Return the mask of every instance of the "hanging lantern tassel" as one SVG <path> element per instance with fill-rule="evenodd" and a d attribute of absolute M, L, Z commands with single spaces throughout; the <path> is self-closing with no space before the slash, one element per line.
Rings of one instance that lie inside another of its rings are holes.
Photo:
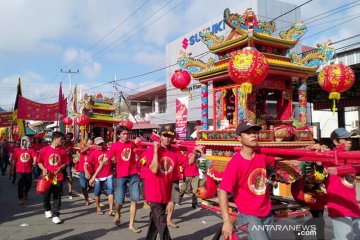
<path fill-rule="evenodd" d="M 247 97 L 248 94 L 252 93 L 252 84 L 247 82 L 242 84 L 241 83 L 240 89 L 241 93 L 245 94 L 245 96 L 242 100 L 242 108 L 245 109 L 246 109 Z"/>
<path fill-rule="evenodd" d="M 337 102 L 340 98 L 340 93 L 336 92 L 330 92 L 329 97 L 329 99 L 333 101 L 333 105 L 332 110 L 334 114 L 336 110 L 336 100 Z"/>

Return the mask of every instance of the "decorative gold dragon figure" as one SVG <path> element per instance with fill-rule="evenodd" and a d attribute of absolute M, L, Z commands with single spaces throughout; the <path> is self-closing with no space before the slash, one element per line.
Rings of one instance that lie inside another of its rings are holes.
<path fill-rule="evenodd" d="M 207 28 L 204 28 L 199 34 L 200 37 L 202 42 L 206 45 L 209 46 L 217 45 L 223 43 L 224 39 L 224 36 L 222 36 L 218 37 Z"/>
<path fill-rule="evenodd" d="M 285 40 L 298 40 L 304 35 L 307 30 L 307 28 L 303 22 L 304 21 L 299 20 L 299 21 L 291 26 L 291 28 L 286 31 L 281 31 L 279 34 L 280 38 L 281 38 Z"/>
<path fill-rule="evenodd" d="M 267 34 L 267 35 L 271 35 L 275 30 L 275 23 L 274 21 L 266 22 L 265 21 L 257 20 L 255 13 L 251 9 L 247 9 L 242 15 L 237 13 L 231 13 L 229 9 L 228 8 L 224 10 L 224 20 L 231 28 L 235 29 L 239 29 L 248 30 L 250 26 L 253 28 L 255 32 Z"/>
<path fill-rule="evenodd" d="M 259 21 L 258 23 L 258 27 L 256 28 L 255 29 L 256 32 L 259 32 L 270 35 L 274 32 L 276 27 L 275 25 L 275 21 L 266 22 L 264 21 Z"/>
<path fill-rule="evenodd" d="M 245 26 L 244 23 L 245 23 L 244 16 L 240 14 L 236 13 L 231 13 L 228 7 L 224 11 L 224 19 L 228 24 L 234 28 L 243 28 L 243 30 Z"/>
<path fill-rule="evenodd" d="M 214 65 L 215 60 L 212 58 L 209 59 L 207 63 L 206 63 L 199 59 L 193 59 L 195 58 L 191 57 L 192 53 L 187 53 L 184 51 L 180 50 L 180 56 L 178 59 L 178 65 L 179 65 L 181 69 L 188 71 L 190 73 L 194 73 L 201 72 L 205 70 L 211 69 Z"/>
<path fill-rule="evenodd" d="M 317 48 L 308 52 L 304 53 L 302 58 L 299 58 L 297 54 L 296 53 L 292 53 L 290 57 L 291 57 L 293 63 L 306 66 L 309 67 L 313 67 L 318 66 L 325 63 L 331 59 L 334 55 L 335 51 L 333 46 L 331 40 L 326 41 L 328 42 L 317 44 Z"/>

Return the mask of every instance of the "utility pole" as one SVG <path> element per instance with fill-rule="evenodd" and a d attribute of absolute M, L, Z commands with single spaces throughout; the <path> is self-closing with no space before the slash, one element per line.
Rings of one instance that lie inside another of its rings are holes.
<path fill-rule="evenodd" d="M 130 106 L 128 103 L 127 99 L 124 97 L 123 92 L 118 90 L 117 86 L 115 84 L 115 88 L 118 93 L 119 93 L 120 97 L 120 101 L 121 101 L 121 97 L 124 101 L 124 102 L 128 109 L 129 113 L 130 114 L 132 115 L 136 123 L 138 123 L 137 119 L 135 117 L 132 113 Z"/>
<path fill-rule="evenodd" d="M 66 71 L 65 72 L 62 68 L 60 71 L 62 73 L 68 74 L 69 84 L 69 102 L 71 105 L 69 106 L 73 106 L 72 102 L 73 100 L 72 93 L 73 95 L 72 90 L 72 85 L 71 74 L 79 74 L 79 69 L 76 71 L 71 71 L 70 69 Z"/>

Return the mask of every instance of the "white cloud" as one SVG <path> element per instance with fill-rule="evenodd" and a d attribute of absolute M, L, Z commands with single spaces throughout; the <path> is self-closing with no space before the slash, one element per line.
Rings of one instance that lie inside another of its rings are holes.
<path fill-rule="evenodd" d="M 58 101 L 58 87 L 49 88 L 49 85 L 43 77 L 43 76 L 33 72 L 23 72 L 25 73 L 13 74 L 15 75 L 5 77 L 0 79 L 0 92 L 1 98 L 0 107 L 1 107 L 7 110 L 12 110 L 13 106 L 15 102 L 17 90 L 17 83 L 20 75 L 21 80 L 22 92 L 23 96 L 32 100 L 41 102 L 46 103 L 50 103 Z"/>
<path fill-rule="evenodd" d="M 155 68 L 165 67 L 165 54 L 162 52 L 157 52 L 150 50 L 145 50 L 137 53 L 133 58 L 137 63 L 145 64 Z"/>
<path fill-rule="evenodd" d="M 63 58 L 63 62 L 70 65 L 75 66 L 81 67 L 83 65 L 82 70 L 85 75 L 87 79 L 94 79 L 98 76 L 100 75 L 102 67 L 100 63 L 93 59 L 92 54 L 89 52 L 82 49 L 78 49 L 70 48 L 65 51 Z M 74 63 L 80 63 L 79 65 L 75 65 Z"/>

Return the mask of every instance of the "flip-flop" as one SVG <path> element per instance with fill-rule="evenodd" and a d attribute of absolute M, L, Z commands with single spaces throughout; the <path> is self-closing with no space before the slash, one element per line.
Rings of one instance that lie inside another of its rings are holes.
<path fill-rule="evenodd" d="M 173 223 L 170 223 L 166 225 L 169 226 L 173 228 L 179 228 L 179 226 Z"/>
<path fill-rule="evenodd" d="M 115 216 L 115 211 L 109 211 L 108 215 L 111 216 Z"/>
<path fill-rule="evenodd" d="M 134 233 L 140 233 L 141 231 L 141 229 L 134 227 L 132 228 L 128 228 L 129 230 L 130 231 Z"/>
<path fill-rule="evenodd" d="M 101 209 L 100 211 L 96 211 L 96 214 L 99 215 L 104 215 L 104 213 Z"/>

